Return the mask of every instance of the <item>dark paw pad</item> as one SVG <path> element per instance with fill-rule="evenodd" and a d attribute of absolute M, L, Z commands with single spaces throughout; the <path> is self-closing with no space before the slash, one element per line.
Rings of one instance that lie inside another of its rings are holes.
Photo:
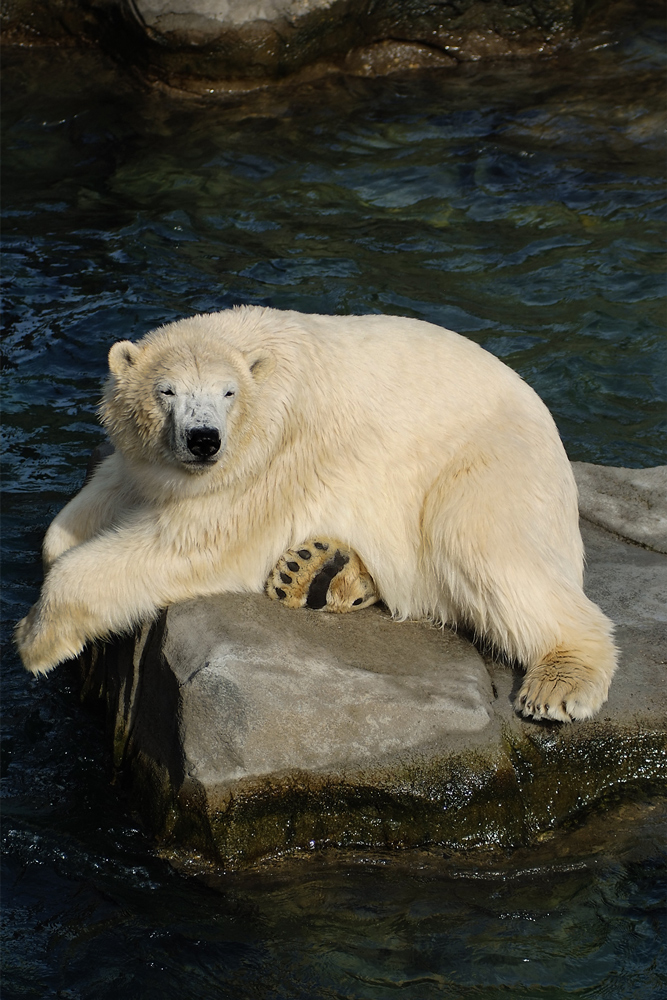
<path fill-rule="evenodd" d="M 266 586 L 268 596 L 281 601 L 290 608 L 307 607 L 311 609 L 344 612 L 368 606 L 378 600 L 373 580 L 357 555 L 346 546 L 333 540 L 325 541 L 319 539 L 304 543 L 298 548 L 285 552 L 269 576 Z"/>

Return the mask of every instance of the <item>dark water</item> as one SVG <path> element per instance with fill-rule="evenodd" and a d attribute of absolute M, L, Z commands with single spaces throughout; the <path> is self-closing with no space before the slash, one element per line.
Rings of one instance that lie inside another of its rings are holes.
<path fill-rule="evenodd" d="M 662 37 L 649 23 L 625 40 L 549 63 L 502 64 L 385 81 L 331 79 L 295 93 L 250 96 L 231 105 L 188 103 L 148 93 L 128 75 L 93 56 L 32 51 L 4 59 L 4 366 L 5 372 L 4 639 L 35 597 L 40 579 L 39 546 L 45 526 L 81 480 L 89 450 L 99 439 L 94 413 L 109 343 L 185 314 L 249 302 L 321 312 L 394 312 L 428 319 L 469 335 L 513 365 L 550 404 L 571 458 L 633 466 L 664 464 L 666 378 L 662 252 L 664 188 Z M 135 825 L 109 772 L 101 721 L 79 709 L 65 669 L 39 682 L 25 675 L 9 647 L 3 669 L 4 997 L 253 998 L 610 997 L 656 998 L 666 995 L 664 806 L 625 806 L 613 817 L 508 856 L 413 853 L 386 857 L 328 856 L 286 860 L 258 873 L 203 874 L 200 862 L 174 869 Z"/>

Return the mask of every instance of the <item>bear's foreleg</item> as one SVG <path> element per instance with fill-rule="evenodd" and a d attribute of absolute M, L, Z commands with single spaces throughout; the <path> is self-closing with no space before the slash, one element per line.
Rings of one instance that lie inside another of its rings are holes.
<path fill-rule="evenodd" d="M 132 501 L 127 484 L 128 478 L 118 454 L 112 454 L 98 466 L 89 482 L 85 484 L 78 494 L 60 511 L 49 527 L 44 538 L 42 552 L 44 571 L 48 572 L 54 563 L 64 552 L 83 543 L 111 526 Z"/>
<path fill-rule="evenodd" d="M 132 524 L 102 534 L 67 551 L 55 562 L 45 580 L 39 600 L 17 627 L 15 637 L 24 666 L 33 673 L 46 673 L 58 664 L 79 654 L 88 641 L 130 631 L 139 623 L 151 619 L 159 609 L 173 603 L 225 589 L 220 551 L 195 546 L 179 547 L 178 539 L 162 536 L 154 518 L 147 514 L 135 514 Z"/>

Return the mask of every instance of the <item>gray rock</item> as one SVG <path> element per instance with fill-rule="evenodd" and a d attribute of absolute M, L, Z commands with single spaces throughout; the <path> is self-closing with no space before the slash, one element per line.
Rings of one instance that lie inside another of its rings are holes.
<path fill-rule="evenodd" d="M 292 850 L 331 844 L 377 848 L 437 844 L 456 846 L 484 843 L 519 844 L 611 797 L 665 787 L 667 728 L 667 559 L 660 553 L 629 543 L 582 519 L 588 562 L 586 590 L 616 622 L 622 664 L 598 719 L 568 726 L 530 723 L 515 715 L 511 701 L 520 677 L 508 667 L 483 657 L 465 637 L 420 622 L 393 622 L 380 606 L 340 617 L 307 610 L 291 611 L 261 595 L 227 595 L 196 600 L 171 608 L 136 638 L 119 640 L 81 658 L 84 697 L 105 700 L 113 729 L 115 764 L 128 780 L 133 800 L 162 843 L 204 851 L 227 866 Z"/>
<path fill-rule="evenodd" d="M 579 513 L 588 520 L 620 535 L 660 552 L 667 553 L 667 465 L 646 469 L 632 469 L 573 462 L 572 465 L 579 491 Z"/>
<path fill-rule="evenodd" d="M 153 27 L 162 22 L 167 32 L 176 19 L 183 19 L 191 25 L 194 18 L 210 24 L 214 23 L 220 26 L 239 26 L 259 21 L 272 22 L 282 18 L 292 22 L 315 11 L 323 12 L 331 9 L 335 4 L 335 0 L 133 0 L 132 5 L 138 17 Z"/>
<path fill-rule="evenodd" d="M 482 659 L 469 643 L 453 634 L 415 622 L 393 623 L 388 614 L 375 607 L 346 617 L 308 611 L 297 613 L 255 595 L 230 595 L 185 603 L 170 613 L 162 652 L 180 686 L 185 756 L 192 764 L 188 772 L 200 781 L 226 786 L 237 779 L 297 769 L 321 772 L 363 766 L 448 734 L 478 731 L 489 725 L 494 692 Z M 201 725 L 204 704 L 206 725 Z"/>

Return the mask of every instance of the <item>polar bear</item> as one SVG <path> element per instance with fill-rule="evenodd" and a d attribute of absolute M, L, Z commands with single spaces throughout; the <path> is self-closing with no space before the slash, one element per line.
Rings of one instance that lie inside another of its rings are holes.
<path fill-rule="evenodd" d="M 214 593 L 262 591 L 268 573 L 283 554 L 320 539 L 335 539 L 357 555 L 381 598 L 396 618 L 426 618 L 469 628 L 499 654 L 523 667 L 526 675 L 515 704 L 523 715 L 565 721 L 591 717 L 605 700 L 617 660 L 612 624 L 582 591 L 583 548 L 578 526 L 577 492 L 570 466 L 549 411 L 517 374 L 467 338 L 419 320 L 387 316 L 320 316 L 260 307 L 241 307 L 215 314 L 194 316 L 159 328 L 135 343 L 122 341 L 111 346 L 101 419 L 116 450 L 51 524 L 44 541 L 45 580 L 39 600 L 17 627 L 17 644 L 27 670 L 41 674 L 81 652 L 87 641 L 130 630 L 172 603 Z"/>

